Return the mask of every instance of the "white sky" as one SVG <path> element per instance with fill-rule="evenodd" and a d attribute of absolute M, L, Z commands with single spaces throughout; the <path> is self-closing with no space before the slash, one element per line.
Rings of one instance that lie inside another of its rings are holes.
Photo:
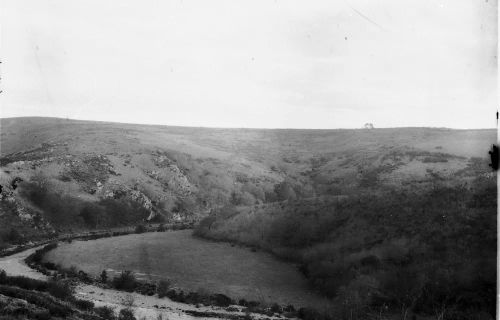
<path fill-rule="evenodd" d="M 283 0 L 198 0 L 157 1 L 131 0 L 108 1 L 84 0 L 0 0 L 2 76 L 1 117 L 26 116 L 50 116 L 123 122 L 197 126 L 288 128 L 353 128 L 371 121 L 376 127 L 427 126 L 462 128 L 494 128 L 497 96 L 497 0 L 385 0 L 305 1 Z"/>

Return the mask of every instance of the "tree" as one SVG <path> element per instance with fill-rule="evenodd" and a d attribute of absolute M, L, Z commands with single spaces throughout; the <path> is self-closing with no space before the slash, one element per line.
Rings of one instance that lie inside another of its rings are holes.
<path fill-rule="evenodd" d="M 96 205 L 90 204 L 88 204 L 84 206 L 80 212 L 79 216 L 83 219 L 84 223 L 89 227 L 93 228 L 97 228 L 99 223 L 99 218 L 102 213 L 102 210 Z"/>
<path fill-rule="evenodd" d="M 9 232 L 3 237 L 5 242 L 11 243 L 13 244 L 17 244 L 23 241 L 23 237 L 16 228 L 11 228 Z"/>

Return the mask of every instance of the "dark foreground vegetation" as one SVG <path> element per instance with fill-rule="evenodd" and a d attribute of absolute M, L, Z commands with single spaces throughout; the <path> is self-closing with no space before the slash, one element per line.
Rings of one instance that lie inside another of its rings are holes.
<path fill-rule="evenodd" d="M 73 295 L 74 291 L 72 282 L 67 279 L 52 278 L 48 281 L 37 280 L 19 276 L 7 276 L 3 270 L 0 270 L 0 319 L 77 319 L 94 320 L 135 319 L 130 309 L 122 309 L 117 315 L 111 308 L 105 307 L 95 307 L 92 302 L 78 299 Z"/>
<path fill-rule="evenodd" d="M 46 220 L 55 226 L 59 226 L 87 228 L 93 229 L 107 227 L 116 227 L 136 224 L 142 222 L 150 214 L 138 203 L 129 199 L 103 199 L 97 202 L 91 202 L 85 201 L 73 196 L 62 194 L 51 189 L 48 184 L 46 176 L 41 175 L 33 177 L 32 181 L 23 183 L 20 189 L 20 194 L 43 211 Z"/>
<path fill-rule="evenodd" d="M 300 269 L 315 288 L 334 300 L 337 307 L 324 314 L 324 318 L 345 319 L 360 319 L 390 313 L 400 313 L 402 319 L 410 319 L 411 315 L 431 316 L 440 319 L 491 319 L 495 318 L 496 294 L 496 181 L 494 177 L 483 176 L 468 184 L 436 184 L 431 188 L 415 191 L 388 190 L 341 198 L 283 203 L 279 208 L 226 208 L 203 220 L 195 230 L 196 235 L 216 240 L 225 240 L 262 248 L 283 258 L 300 263 Z"/>

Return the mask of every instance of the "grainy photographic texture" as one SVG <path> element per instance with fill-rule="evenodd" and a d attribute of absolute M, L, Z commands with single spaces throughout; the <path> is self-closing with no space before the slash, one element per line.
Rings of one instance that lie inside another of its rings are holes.
<path fill-rule="evenodd" d="M 1 4 L 0 173 L 0 319 L 201 319 L 408 320 L 495 319 L 497 296 L 497 112 L 498 5 L 496 0 L 380 0 L 313 1 L 279 0 L 233 1 L 190 1 L 2 0 Z"/>

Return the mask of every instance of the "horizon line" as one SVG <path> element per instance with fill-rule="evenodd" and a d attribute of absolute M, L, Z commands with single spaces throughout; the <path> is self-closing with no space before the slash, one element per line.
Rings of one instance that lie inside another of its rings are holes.
<path fill-rule="evenodd" d="M 277 127 L 229 127 L 207 126 L 182 125 L 162 124 L 142 123 L 126 122 L 90 119 L 81 119 L 45 116 L 14 116 L 10 117 L 0 117 L 0 120 L 9 119 L 37 118 L 62 120 L 71 121 L 93 122 L 97 122 L 115 124 L 135 125 L 152 126 L 162 126 L 171 127 L 188 128 L 211 129 L 224 129 L 247 130 L 311 130 L 309 131 L 318 130 L 366 130 L 389 129 L 409 129 L 424 128 L 429 129 L 452 130 L 495 130 L 499 129 L 494 127 L 486 128 L 456 128 L 441 126 L 443 127 L 431 126 L 415 126 L 375 127 L 371 128 L 357 127 L 317 128 Z"/>

